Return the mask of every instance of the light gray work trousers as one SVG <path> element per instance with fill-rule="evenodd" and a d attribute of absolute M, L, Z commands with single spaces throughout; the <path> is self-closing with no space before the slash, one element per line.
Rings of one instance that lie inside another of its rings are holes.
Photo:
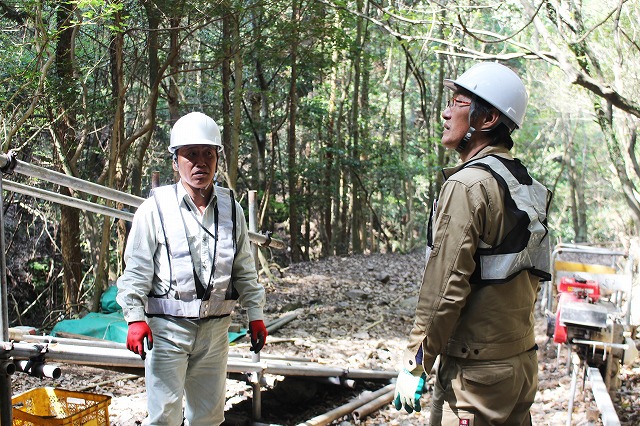
<path fill-rule="evenodd" d="M 430 422 L 430 426 L 487 426 L 494 425 L 527 426 L 531 425 L 530 408 L 534 401 L 538 383 L 538 374 L 537 351 L 533 349 L 515 356 L 499 360 L 471 360 L 441 355 L 434 386 Z"/>
<path fill-rule="evenodd" d="M 209 426 L 220 425 L 224 420 L 227 360 L 229 344 L 228 339 L 228 330 L 232 317 L 198 320 L 158 316 L 147 319 L 153 334 L 153 348 L 147 355 L 145 366 L 148 416 L 144 424 L 151 426 L 180 426 L 183 421 L 183 395 L 184 397 L 184 414 L 185 426 Z"/>

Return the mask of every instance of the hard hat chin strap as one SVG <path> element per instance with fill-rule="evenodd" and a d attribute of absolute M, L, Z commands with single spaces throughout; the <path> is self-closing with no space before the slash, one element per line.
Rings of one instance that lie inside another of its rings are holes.
<path fill-rule="evenodd" d="M 463 152 L 466 148 L 472 136 L 475 131 L 474 127 L 470 126 L 467 133 L 465 135 L 456 148 L 457 153 L 458 152 Z"/>
<path fill-rule="evenodd" d="M 469 110 L 468 119 L 469 129 L 456 148 L 456 151 L 461 153 L 466 149 L 469 142 L 475 131 L 475 128 L 471 124 L 471 117 L 473 113 L 475 104 L 475 98 L 473 98 Z"/>

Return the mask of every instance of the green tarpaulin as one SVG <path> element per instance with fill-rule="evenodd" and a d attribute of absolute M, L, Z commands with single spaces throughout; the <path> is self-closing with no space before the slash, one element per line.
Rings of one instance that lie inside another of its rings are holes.
<path fill-rule="evenodd" d="M 122 343 L 126 343 L 128 327 L 126 321 L 124 320 L 121 308 L 117 303 L 115 298 L 117 291 L 116 286 L 111 286 L 108 290 L 104 292 L 101 298 L 101 313 L 90 313 L 81 319 L 65 320 L 58 322 L 52 330 L 51 335 L 55 336 L 59 333 L 67 333 L 97 338 Z M 229 342 L 233 342 L 243 337 L 246 333 L 246 329 L 240 329 L 240 332 L 229 332 Z"/>

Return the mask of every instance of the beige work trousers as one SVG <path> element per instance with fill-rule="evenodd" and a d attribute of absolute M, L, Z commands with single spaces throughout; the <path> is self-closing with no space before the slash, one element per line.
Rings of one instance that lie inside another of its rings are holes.
<path fill-rule="evenodd" d="M 184 426 L 214 426 L 224 423 L 224 415 L 227 363 L 229 345 L 228 334 L 231 317 L 197 320 L 157 316 L 149 318 L 149 325 L 153 333 L 153 348 L 147 355 L 145 363 L 145 373 L 147 396 L 148 416 L 144 424 L 150 426 L 183 426 L 183 396 L 184 398 Z"/>
<path fill-rule="evenodd" d="M 497 425 L 526 426 L 531 425 L 530 408 L 534 401 L 538 383 L 538 374 L 537 351 L 533 349 L 510 358 L 498 360 L 471 360 L 441 355 L 433 393 L 430 426 L 490 426 Z"/>

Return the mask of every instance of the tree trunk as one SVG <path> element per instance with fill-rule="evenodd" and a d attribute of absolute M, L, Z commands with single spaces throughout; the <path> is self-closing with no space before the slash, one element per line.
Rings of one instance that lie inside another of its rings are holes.
<path fill-rule="evenodd" d="M 170 117 L 172 123 L 178 120 L 181 114 L 178 107 L 179 101 L 178 96 L 178 85 L 176 80 L 179 74 L 179 54 L 171 54 L 175 52 L 179 52 L 178 40 L 180 31 L 180 23 L 181 19 L 178 17 L 172 17 L 170 20 L 170 56 L 171 60 L 170 65 L 170 76 L 168 99 L 167 99 Z"/>
<path fill-rule="evenodd" d="M 143 137 L 139 144 L 137 144 L 130 168 L 131 178 L 131 187 L 130 192 L 135 195 L 142 196 L 142 174 L 144 157 L 151 141 L 156 119 L 156 108 L 158 100 L 160 80 L 162 77 L 160 70 L 160 63 L 158 52 L 160 45 L 158 34 L 162 14 L 153 1 L 146 0 L 142 2 L 146 12 L 149 29 L 147 32 L 148 82 L 150 89 L 149 98 L 147 102 L 146 120 L 150 122 L 150 129 Z M 115 184 L 117 188 L 124 189 L 124 176 L 121 176 L 121 180 L 116 180 Z M 125 153 L 121 151 L 119 161 L 123 162 Z M 128 168 L 123 165 L 120 170 L 127 170 Z M 174 50 L 172 56 L 178 57 Z M 125 123 L 120 123 L 123 127 Z"/>
<path fill-rule="evenodd" d="M 122 31 L 115 31 L 111 42 L 110 51 L 112 74 L 112 100 L 114 107 L 114 117 L 109 154 L 107 187 L 114 187 L 116 168 L 119 156 L 119 148 L 124 135 L 124 125 L 123 121 L 125 92 L 123 70 L 123 55 L 124 37 Z M 92 308 L 94 312 L 99 312 L 101 295 L 108 285 L 109 257 L 109 252 L 111 232 L 111 217 L 104 215 L 103 228 L 95 280 Z M 118 10 L 114 16 L 114 27 L 119 28 L 121 24 L 121 14 Z M 108 199 L 105 204 L 111 208 L 114 203 Z"/>
<path fill-rule="evenodd" d="M 232 20 L 233 24 L 233 50 L 234 80 L 233 103 L 232 109 L 233 113 L 230 158 L 227 165 L 228 169 L 229 184 L 229 188 L 236 191 L 238 176 L 239 150 L 240 133 L 241 129 L 243 92 L 243 62 L 240 35 L 239 20 L 239 15 L 234 15 Z"/>
<path fill-rule="evenodd" d="M 297 108 L 297 89 L 296 91 L 298 73 L 297 62 L 298 36 L 296 27 L 292 35 L 290 49 L 290 63 L 291 71 L 289 93 L 288 141 L 288 175 L 289 197 L 289 216 L 291 257 L 293 262 L 298 262 L 302 260 L 302 256 L 300 244 L 300 232 L 299 211 L 300 183 L 298 174 L 296 157 L 297 151 L 296 130 Z M 292 21 L 295 27 L 299 21 L 299 5 L 297 0 L 292 0 Z"/>
<path fill-rule="evenodd" d="M 261 116 L 262 108 L 262 95 L 257 92 L 252 92 L 247 95 L 250 108 L 249 113 L 249 118 L 253 132 L 253 136 L 251 139 L 251 148 L 250 159 L 251 169 L 249 174 L 250 180 L 250 188 L 255 190 L 262 189 L 260 175 L 264 176 L 260 172 L 261 167 L 260 160 L 260 146 L 261 142 L 260 138 L 265 136 L 264 135 Z M 262 143 L 265 142 L 263 138 Z"/>
<path fill-rule="evenodd" d="M 56 48 L 56 76 L 58 80 L 57 92 L 60 96 L 58 105 L 60 110 L 56 113 L 62 118 L 56 121 L 55 130 L 60 147 L 60 154 L 63 167 L 67 173 L 74 175 L 76 159 L 76 115 L 73 108 L 77 97 L 73 83 L 75 79 L 73 62 L 74 58 L 73 46 L 74 28 L 71 24 L 76 3 L 69 1 L 59 1 L 56 15 L 58 36 Z M 80 214 L 78 209 L 61 205 L 60 233 L 63 264 L 64 298 L 67 312 L 77 313 L 80 296 L 80 287 L 82 280 L 82 254 L 80 248 Z M 61 195 L 72 196 L 70 188 L 61 187 L 60 191 Z"/>
<path fill-rule="evenodd" d="M 222 18 L 222 54 L 221 73 L 222 95 L 222 121 L 223 127 L 222 136 L 222 140 L 225 156 L 218 161 L 218 171 L 222 174 L 227 174 L 229 161 L 228 160 L 232 152 L 231 132 L 232 127 L 231 116 L 231 72 L 233 25 L 233 18 L 231 13 L 226 13 Z"/>
<path fill-rule="evenodd" d="M 405 61 L 405 70 L 402 83 L 400 97 L 401 95 L 400 120 L 400 155 L 402 163 L 406 164 L 407 157 L 406 150 L 406 145 L 407 133 L 406 129 L 407 125 L 406 110 L 406 85 L 410 69 L 409 61 Z M 412 198 L 410 191 L 410 181 L 407 179 L 403 179 L 402 183 L 403 195 L 406 205 L 406 211 L 405 215 L 401 215 L 402 226 L 400 227 L 402 236 L 401 241 L 401 251 L 405 252 L 411 244 L 409 240 L 412 234 L 411 225 L 411 211 L 409 202 Z"/>
<path fill-rule="evenodd" d="M 275 167 L 274 138 L 271 138 L 271 163 L 269 169 L 269 179 L 267 180 L 266 148 L 267 138 L 267 129 L 270 122 L 270 114 L 268 98 L 265 95 L 269 89 L 261 60 L 256 60 L 256 75 L 260 90 L 261 113 L 260 114 L 260 125 L 254 125 L 258 134 L 256 137 L 257 141 L 258 157 L 258 185 L 257 189 L 262 189 L 263 195 L 260 206 L 260 215 L 258 219 L 258 226 L 262 226 L 265 221 L 265 216 L 268 208 L 271 192 Z"/>
<path fill-rule="evenodd" d="M 351 248 L 354 253 L 362 253 L 363 249 L 360 230 L 362 218 L 362 204 L 358 173 L 360 172 L 360 168 L 355 165 L 359 163 L 360 157 L 360 106 L 361 101 L 360 96 L 360 88 L 362 56 L 362 47 L 364 43 L 364 28 L 363 18 L 357 16 L 356 21 L 356 37 L 352 51 L 353 57 L 354 80 L 353 85 L 351 119 L 351 128 L 350 132 L 351 140 L 351 157 L 352 161 L 350 181 L 351 199 L 350 211 L 351 215 Z M 363 11 L 363 0 L 357 0 L 357 11 Z"/>
<path fill-rule="evenodd" d="M 367 189 L 368 178 L 367 173 L 367 167 L 361 166 L 368 163 L 371 144 L 370 137 L 370 106 L 369 102 L 371 69 L 370 60 L 368 55 L 364 55 L 361 60 L 362 77 L 361 90 L 361 97 L 360 101 L 361 109 L 359 122 L 363 122 L 360 134 L 360 150 L 358 158 L 359 169 L 358 174 L 358 182 L 360 189 L 357 205 L 354 213 L 360 217 L 355 221 L 354 231 L 358 234 L 357 238 L 360 243 L 360 252 L 362 252 L 366 246 L 367 238 L 367 227 L 371 228 L 373 223 L 367 223 L 366 218 L 366 206 L 372 207 L 370 193 Z M 363 38 L 363 45 L 368 38 L 367 33 L 367 27 L 365 23 Z"/>
<path fill-rule="evenodd" d="M 570 8 L 569 13 L 574 21 L 572 25 L 568 25 L 563 21 L 561 11 L 554 9 L 554 3 L 550 2 L 546 4 L 549 13 L 558 17 L 558 23 L 571 33 L 560 40 L 563 45 L 559 45 L 538 15 L 534 6 L 528 0 L 520 0 L 540 36 L 544 39 L 553 52 L 555 64 L 566 74 L 572 84 L 580 85 L 595 95 L 593 103 L 597 121 L 601 129 L 606 142 L 610 158 L 620 183 L 625 201 L 629 207 L 635 223 L 640 223 L 640 202 L 635 195 L 639 192 L 632 178 L 630 178 L 624 156 L 624 150 L 616 134 L 612 111 L 614 103 L 623 113 L 636 117 L 640 116 L 640 111 L 635 102 L 630 102 L 618 92 L 608 83 L 600 83 L 606 81 L 600 68 L 598 55 L 591 49 L 587 38 L 582 36 L 587 34 L 580 9 L 581 3 L 570 2 L 566 3 Z M 639 170 L 633 170 L 637 177 Z M 618 70 L 613 70 L 614 76 Z"/>
<path fill-rule="evenodd" d="M 333 66 L 330 81 L 331 86 L 327 111 L 328 115 L 327 132 L 325 139 L 324 162 L 324 170 L 322 190 L 321 195 L 325 201 L 321 211 L 320 240 L 322 245 L 321 254 L 323 257 L 327 257 L 335 253 L 335 247 L 332 243 L 333 228 L 332 211 L 336 208 L 336 204 L 338 197 L 335 190 L 336 186 L 333 178 L 335 173 L 334 158 L 334 152 L 336 129 L 336 122 L 335 118 L 336 112 L 337 87 L 338 71 L 338 49 L 333 49 L 332 58 Z M 338 14 L 336 19 L 339 19 Z"/>
<path fill-rule="evenodd" d="M 268 90 L 268 85 L 262 67 L 261 61 L 257 61 L 256 67 L 258 74 L 258 81 L 261 89 L 260 100 L 260 104 L 261 108 L 259 116 L 260 120 L 257 129 L 258 135 L 256 139 L 258 159 L 257 163 L 257 178 L 256 189 L 264 189 L 266 181 L 266 157 L 267 135 L 266 129 L 269 124 L 270 115 L 268 97 L 264 95 Z"/>
<path fill-rule="evenodd" d="M 337 194 L 334 215 L 335 226 L 332 227 L 339 232 L 334 232 L 335 237 L 333 245 L 336 255 L 343 255 L 348 253 L 349 245 L 348 234 L 349 230 L 347 218 L 349 217 L 348 186 L 348 181 L 347 176 L 349 170 L 345 164 L 341 163 L 339 168 L 337 188 Z M 337 143 L 337 148 L 338 152 L 346 152 L 346 142 L 342 132 L 345 116 L 342 112 L 344 103 L 341 103 L 339 108 L 338 119 L 336 127 Z M 346 98 L 346 87 L 345 89 L 345 100 Z"/>

